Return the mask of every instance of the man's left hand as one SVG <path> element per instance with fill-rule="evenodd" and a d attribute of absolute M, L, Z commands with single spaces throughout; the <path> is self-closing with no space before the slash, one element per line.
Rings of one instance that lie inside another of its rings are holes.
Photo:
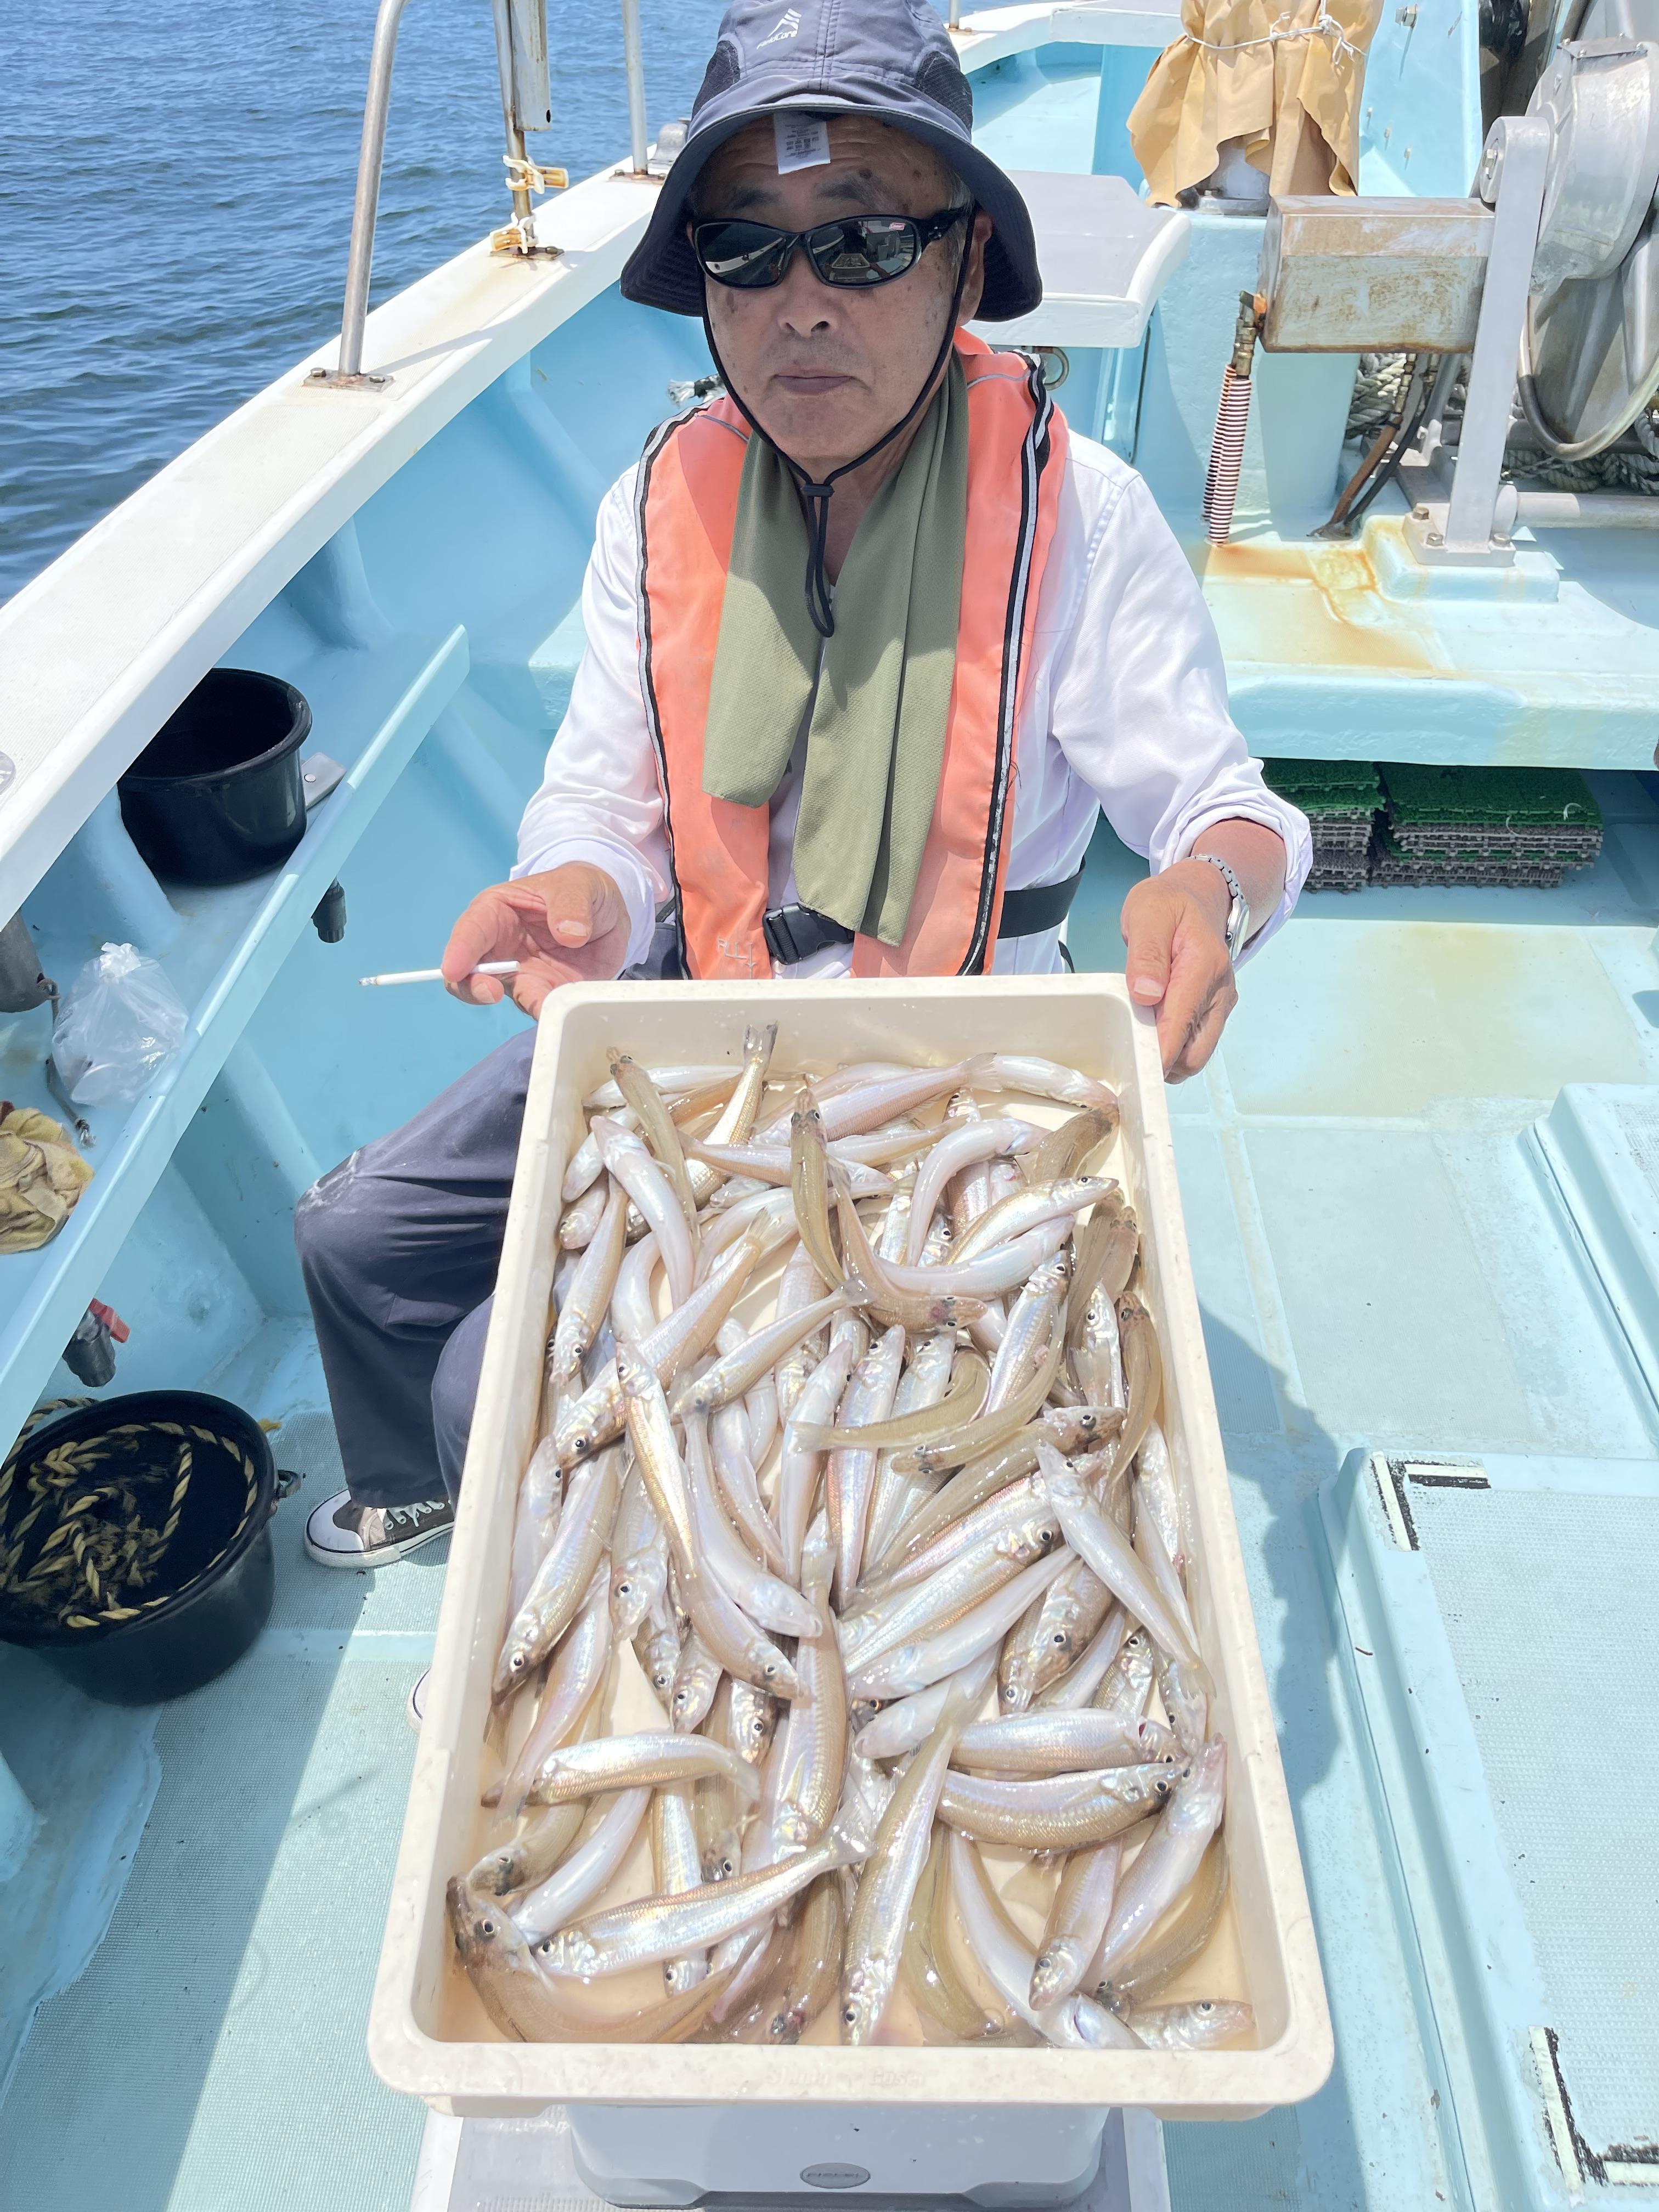
<path fill-rule="evenodd" d="M 1219 870 L 1201 860 L 1177 863 L 1133 887 L 1123 904 L 1121 926 L 1127 949 L 1126 978 L 1132 1000 L 1158 1009 L 1157 1026 L 1166 1080 L 1180 1082 L 1203 1068 L 1238 997 L 1224 937 L 1231 896 Z"/>

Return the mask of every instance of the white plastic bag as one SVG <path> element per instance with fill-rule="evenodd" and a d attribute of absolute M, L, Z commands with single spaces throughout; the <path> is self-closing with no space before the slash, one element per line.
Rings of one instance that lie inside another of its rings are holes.
<path fill-rule="evenodd" d="M 188 1023 L 187 1011 L 161 966 L 128 944 L 106 944 L 99 955 L 87 963 L 64 998 L 53 1033 L 52 1055 L 73 1101 L 91 1107 L 136 1098 L 181 1042 Z"/>

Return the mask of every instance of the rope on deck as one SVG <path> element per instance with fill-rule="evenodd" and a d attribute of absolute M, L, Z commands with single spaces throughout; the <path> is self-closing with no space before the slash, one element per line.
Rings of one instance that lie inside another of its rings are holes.
<path fill-rule="evenodd" d="M 1610 489 L 1659 496 L 1659 414 L 1650 406 L 1637 416 L 1624 441 L 1593 457 L 1569 462 L 1545 451 L 1511 444 L 1504 471 L 1504 480 L 1535 483 L 1553 489 L 1577 492 Z M 1410 353 L 1362 353 L 1345 433 L 1348 440 L 1368 440 L 1398 415 L 1413 357 Z M 1462 419 L 1467 371 L 1459 377 L 1446 404 L 1447 416 Z"/>

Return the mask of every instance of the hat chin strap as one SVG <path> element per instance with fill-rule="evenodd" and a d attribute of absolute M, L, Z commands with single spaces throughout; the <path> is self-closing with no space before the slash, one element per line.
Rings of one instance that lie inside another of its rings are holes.
<path fill-rule="evenodd" d="M 708 310 L 708 280 L 705 275 L 702 323 L 711 357 L 730 398 L 752 430 L 771 446 L 792 476 L 805 505 L 809 541 L 805 588 L 806 606 L 817 632 L 826 640 L 835 633 L 834 614 L 825 562 L 830 501 L 838 481 L 868 463 L 910 426 L 930 398 L 953 345 L 958 311 L 965 286 L 975 208 L 969 208 L 967 235 L 949 310 L 944 338 L 918 394 L 904 415 L 862 453 L 835 469 L 818 483 L 769 436 L 739 394 L 717 349 Z"/>

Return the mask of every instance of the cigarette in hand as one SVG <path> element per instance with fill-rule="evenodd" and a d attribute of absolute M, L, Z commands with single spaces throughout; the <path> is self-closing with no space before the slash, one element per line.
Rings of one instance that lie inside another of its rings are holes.
<path fill-rule="evenodd" d="M 364 987 L 379 987 L 445 981 L 441 969 L 433 968 L 420 970 L 384 973 L 360 977 L 360 984 Z M 501 977 L 514 975 L 519 972 L 520 963 L 515 961 L 494 961 L 479 963 L 470 974 Z"/>

